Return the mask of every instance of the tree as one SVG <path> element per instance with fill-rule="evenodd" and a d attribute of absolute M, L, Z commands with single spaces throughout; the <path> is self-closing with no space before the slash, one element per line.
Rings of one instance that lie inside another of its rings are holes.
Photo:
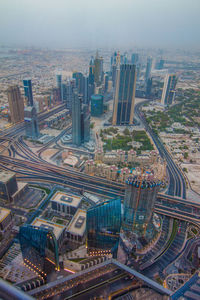
<path fill-rule="evenodd" d="M 188 157 L 188 152 L 185 152 L 184 155 L 184 159 L 187 159 Z"/>
<path fill-rule="evenodd" d="M 123 132 L 125 136 L 126 135 L 130 135 L 130 132 L 128 128 L 125 128 Z"/>

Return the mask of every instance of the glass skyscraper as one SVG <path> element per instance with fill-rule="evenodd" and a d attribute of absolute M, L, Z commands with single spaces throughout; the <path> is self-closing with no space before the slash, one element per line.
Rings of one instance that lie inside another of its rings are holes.
<path fill-rule="evenodd" d="M 135 65 L 127 64 L 124 64 L 120 65 L 120 69 L 117 70 L 117 75 L 115 92 L 112 124 L 115 125 L 129 125 L 133 124 L 134 110 L 135 100 L 136 78 L 136 69 Z"/>
<path fill-rule="evenodd" d="M 96 94 L 98 95 L 92 95 L 91 98 L 91 116 L 98 117 L 100 117 L 103 113 L 103 97 L 104 96 Z"/>
<path fill-rule="evenodd" d="M 112 253 L 113 257 L 117 257 L 117 251 L 118 247 L 120 230 L 121 226 L 121 199 L 112 199 L 107 201 L 106 201 L 88 209 L 87 212 L 86 228 L 87 232 L 87 246 L 89 254 L 94 255 L 104 255 Z"/>
<path fill-rule="evenodd" d="M 23 79 L 24 90 L 25 96 L 27 99 L 27 105 L 29 106 L 33 106 L 33 101 L 32 86 L 31 79 L 25 79 L 24 81 Z"/>
<path fill-rule="evenodd" d="M 131 231 L 137 233 L 139 237 L 145 235 L 145 232 L 148 225 L 152 220 L 154 206 L 157 195 L 161 182 L 152 179 L 150 180 L 143 179 L 136 176 L 129 178 L 126 182 L 126 188 L 124 202 L 124 213 L 123 217 L 122 226 L 123 230 L 131 232 Z"/>
<path fill-rule="evenodd" d="M 45 270 L 45 259 L 52 261 L 55 265 L 58 270 L 59 268 L 59 262 L 58 247 L 56 239 L 54 234 L 52 230 L 47 228 L 34 226 L 26 224 L 20 227 L 19 235 L 19 239 L 23 258 L 27 264 L 32 264 L 33 269 L 37 268 L 41 271 Z"/>

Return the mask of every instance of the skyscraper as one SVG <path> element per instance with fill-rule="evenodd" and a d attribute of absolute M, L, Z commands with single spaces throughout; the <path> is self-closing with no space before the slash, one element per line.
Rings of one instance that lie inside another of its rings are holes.
<path fill-rule="evenodd" d="M 20 90 L 18 86 L 17 85 L 15 86 L 11 86 L 9 87 L 7 92 L 8 94 L 8 100 L 10 112 L 11 120 L 12 123 L 16 123 L 24 120 L 24 104 L 23 99 L 21 96 Z"/>
<path fill-rule="evenodd" d="M 94 80 L 97 86 L 100 85 L 103 79 L 103 59 L 101 56 L 100 58 L 97 50 L 96 55 L 94 62 Z"/>
<path fill-rule="evenodd" d="M 90 117 L 89 106 L 87 104 L 83 104 L 81 108 L 81 141 L 82 143 L 87 142 L 89 142 L 90 138 Z"/>
<path fill-rule="evenodd" d="M 44 274 L 43 271 L 48 272 L 47 264 L 46 259 L 54 263 L 58 271 L 59 269 L 59 263 L 58 244 L 52 226 L 34 226 L 27 224 L 20 227 L 19 235 L 19 239 L 21 248 L 22 256 L 25 262 L 41 275 Z"/>
<path fill-rule="evenodd" d="M 162 93 L 161 102 L 162 104 L 168 106 L 166 105 L 171 105 L 173 103 L 175 95 L 175 90 L 177 82 L 177 76 L 174 74 L 169 75 L 169 74 L 165 76 L 164 84 Z"/>
<path fill-rule="evenodd" d="M 62 84 L 62 75 L 61 74 L 57 74 L 56 77 L 56 84 L 59 91 L 59 101 L 63 101 L 63 97 Z"/>
<path fill-rule="evenodd" d="M 114 100 L 113 115 L 112 124 L 115 125 L 129 125 L 133 124 L 134 111 L 135 99 L 136 77 L 136 70 L 135 65 L 123 64 L 125 65 L 120 65 L 120 67 L 117 71 L 116 87 Z"/>
<path fill-rule="evenodd" d="M 152 57 L 148 57 L 147 59 L 147 63 L 145 77 L 145 81 L 147 84 L 147 82 L 151 75 L 152 63 Z"/>
<path fill-rule="evenodd" d="M 100 117 L 103 113 L 103 97 L 104 96 L 96 94 L 98 95 L 92 95 L 91 98 L 91 116 L 98 117 Z"/>
<path fill-rule="evenodd" d="M 152 77 L 150 77 L 147 82 L 146 87 L 146 97 L 148 97 L 148 99 L 151 95 L 152 85 Z"/>
<path fill-rule="evenodd" d="M 139 54 L 137 53 L 133 53 L 131 57 L 131 63 L 135 65 L 138 63 L 139 59 Z"/>
<path fill-rule="evenodd" d="M 25 79 L 23 80 L 24 90 L 25 96 L 27 100 L 27 106 L 33 106 L 33 101 L 32 86 L 31 79 Z"/>
<path fill-rule="evenodd" d="M 86 226 L 87 236 L 87 247 L 89 254 L 95 255 L 105 255 L 111 253 L 113 254 L 113 257 L 116 257 L 118 247 L 120 230 L 121 226 L 121 199 L 112 199 L 107 201 L 106 201 L 88 209 L 87 212 Z"/>
<path fill-rule="evenodd" d="M 74 145 L 80 146 L 81 144 L 81 97 L 77 95 L 79 94 L 76 92 L 75 92 L 72 99 L 72 141 Z"/>
<path fill-rule="evenodd" d="M 40 133 L 39 134 L 39 129 L 37 115 L 36 108 L 33 106 L 29 106 L 25 108 L 24 112 L 24 116 L 25 126 L 26 136 L 30 137 L 34 139 L 39 137 Z"/>
<path fill-rule="evenodd" d="M 83 100 L 83 101 L 85 104 L 88 103 L 88 78 L 85 76 L 80 72 L 74 72 L 72 76 L 75 79 L 76 83 L 76 87 L 78 94 L 82 96 Z"/>
<path fill-rule="evenodd" d="M 130 232 L 132 231 L 136 233 L 140 236 L 144 236 L 148 225 L 152 220 L 154 206 L 157 195 L 159 188 L 161 182 L 153 179 L 149 179 L 141 178 L 135 176 L 129 178 L 126 182 L 126 186 L 124 202 L 124 212 L 122 224 L 124 230 Z"/>

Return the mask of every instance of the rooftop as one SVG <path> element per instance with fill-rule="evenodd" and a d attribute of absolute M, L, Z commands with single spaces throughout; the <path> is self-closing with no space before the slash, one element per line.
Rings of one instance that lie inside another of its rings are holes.
<path fill-rule="evenodd" d="M 63 192 L 56 192 L 51 199 L 51 201 L 59 202 L 59 203 L 70 206 L 77 207 L 79 206 L 77 205 L 79 205 L 81 201 L 81 197 L 69 194 L 67 194 Z"/>
<path fill-rule="evenodd" d="M 42 219 L 37 217 L 32 223 L 31 225 L 41 227 L 48 229 L 48 228 L 52 230 L 57 240 L 58 240 L 61 234 L 65 228 L 65 226 L 57 224 L 47 220 Z"/>
<path fill-rule="evenodd" d="M 2 170 L 1 172 L 0 170 L 0 182 L 7 183 L 9 179 L 10 179 L 16 174 L 14 172 L 6 171 Z"/>
<path fill-rule="evenodd" d="M 72 220 L 69 225 L 67 229 L 67 231 L 73 234 L 76 234 L 80 236 L 83 236 L 85 231 L 86 225 L 86 211 L 79 209 L 78 209 Z"/>
<path fill-rule="evenodd" d="M 0 208 L 0 222 L 1 222 L 10 214 L 11 210 L 1 207 Z"/>

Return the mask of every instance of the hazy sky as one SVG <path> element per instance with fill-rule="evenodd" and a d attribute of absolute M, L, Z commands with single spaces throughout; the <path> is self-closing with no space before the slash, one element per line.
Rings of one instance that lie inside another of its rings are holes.
<path fill-rule="evenodd" d="M 12 44 L 29 46 L 58 47 L 77 47 L 81 46 L 94 48 L 101 47 L 132 47 L 136 46 L 183 47 L 200 47 L 200 0 L 95 0 L 0 0 L 0 44 L 8 45 Z"/>

